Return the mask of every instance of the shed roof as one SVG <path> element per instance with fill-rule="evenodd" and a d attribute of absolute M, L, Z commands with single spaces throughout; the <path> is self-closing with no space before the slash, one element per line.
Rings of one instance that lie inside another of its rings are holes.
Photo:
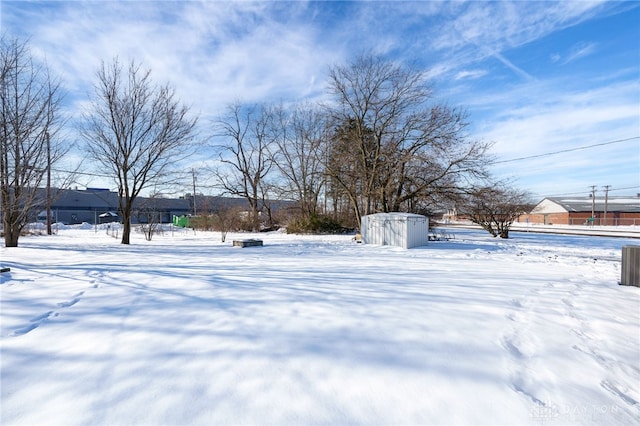
<path fill-rule="evenodd" d="M 412 213 L 398 212 L 389 212 L 385 213 L 375 213 L 366 216 L 376 217 L 374 218 L 391 219 L 397 220 L 406 219 L 426 219 L 426 216 L 421 215 Z"/>

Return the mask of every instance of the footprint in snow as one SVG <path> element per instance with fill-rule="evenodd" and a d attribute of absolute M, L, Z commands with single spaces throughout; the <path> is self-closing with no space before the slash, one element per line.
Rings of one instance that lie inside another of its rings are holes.
<path fill-rule="evenodd" d="M 532 393 L 526 390 L 524 382 L 521 377 L 517 377 L 512 383 L 512 387 L 514 391 L 523 395 L 532 401 L 536 406 L 541 407 L 546 407 L 549 405 L 542 400 L 538 398 Z"/>
<path fill-rule="evenodd" d="M 45 313 L 37 316 L 31 319 L 28 325 L 19 329 L 13 331 L 9 336 L 19 336 L 24 335 L 32 331 L 41 325 L 45 321 L 52 317 L 57 317 L 59 314 L 53 311 L 49 311 Z"/>
<path fill-rule="evenodd" d="M 515 321 L 514 322 L 519 320 L 518 316 L 514 313 L 508 313 L 504 316 L 511 321 Z"/>
<path fill-rule="evenodd" d="M 569 330 L 577 336 L 585 340 L 593 340 L 593 339 L 589 334 L 582 330 L 574 329 Z M 576 349 L 575 345 L 573 348 Z"/>
<path fill-rule="evenodd" d="M 74 295 L 72 299 L 68 301 L 62 302 L 57 303 L 56 306 L 60 308 L 65 308 L 70 307 L 74 305 L 79 302 L 80 298 L 84 293 L 84 291 L 82 291 L 75 295 Z"/>
<path fill-rule="evenodd" d="M 507 350 L 512 356 L 518 359 L 522 359 L 524 358 L 524 354 L 522 352 L 514 342 L 512 338 L 508 337 L 504 337 L 502 340 L 502 344 L 503 348 Z"/>
<path fill-rule="evenodd" d="M 29 321 L 34 322 L 41 322 L 51 317 L 52 315 L 57 317 L 57 314 L 54 315 L 54 312 L 53 311 L 49 311 L 45 313 L 37 316 L 33 318 Z"/>
<path fill-rule="evenodd" d="M 591 357 L 595 360 L 600 364 L 608 368 L 610 364 L 608 360 L 603 356 L 598 353 L 592 349 L 577 345 L 573 345 L 572 348 L 573 349 L 585 354 Z"/>
<path fill-rule="evenodd" d="M 600 384 L 603 388 L 621 399 L 626 403 L 632 406 L 640 405 L 640 402 L 636 401 L 633 397 L 629 396 L 627 393 L 630 389 L 621 389 L 621 386 L 614 382 L 607 380 L 603 380 Z"/>
<path fill-rule="evenodd" d="M 21 328 L 13 331 L 10 335 L 11 336 L 18 336 L 25 335 L 39 326 L 39 323 L 33 323 Z"/>

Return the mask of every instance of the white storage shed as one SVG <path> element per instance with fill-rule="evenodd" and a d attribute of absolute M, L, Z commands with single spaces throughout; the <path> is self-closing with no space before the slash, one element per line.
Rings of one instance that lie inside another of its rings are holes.
<path fill-rule="evenodd" d="M 423 246 L 428 243 L 428 218 L 422 215 L 407 213 L 394 212 L 392 213 L 379 213 L 363 216 L 361 223 L 361 234 L 363 243 L 383 245 L 391 245 L 401 247 L 407 249 L 414 247 Z"/>

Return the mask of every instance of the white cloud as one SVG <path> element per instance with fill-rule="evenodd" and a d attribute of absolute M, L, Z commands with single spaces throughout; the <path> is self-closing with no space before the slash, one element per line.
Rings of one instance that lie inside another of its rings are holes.
<path fill-rule="evenodd" d="M 533 78 L 528 71 L 508 60 L 503 51 L 521 46 L 557 31 L 577 24 L 602 10 L 602 2 L 468 2 L 451 21 L 443 21 L 439 27 L 432 45 L 436 49 L 443 52 L 448 52 L 448 56 L 454 61 L 462 55 L 473 62 L 488 57 L 494 57 L 517 74 L 527 79 Z"/>
<path fill-rule="evenodd" d="M 495 149 L 503 159 L 549 151 L 560 145 L 572 146 L 638 132 L 637 107 L 637 67 L 584 81 L 574 76 L 543 81 L 518 52 L 528 44 L 615 8 L 631 6 L 597 2 L 268 2 L 238 2 L 198 1 L 175 2 L 135 1 L 85 2 L 65 1 L 37 3 L 3 2 L 2 25 L 30 35 L 34 53 L 46 58 L 53 71 L 61 76 L 75 103 L 68 108 L 73 114 L 87 103 L 87 96 L 101 60 L 109 61 L 117 55 L 123 63 L 133 58 L 151 69 L 154 82 L 171 82 L 181 99 L 203 115 L 203 126 L 230 102 L 291 101 L 324 97 L 327 66 L 347 61 L 352 55 L 366 51 L 378 52 L 394 60 L 422 63 L 427 77 L 435 84 L 444 83 L 445 90 L 459 98 L 474 115 L 476 136 L 497 142 Z M 584 41 L 546 56 L 559 65 L 600 53 L 602 44 L 595 41 Z M 613 85 L 614 78 L 627 80 Z"/>
<path fill-rule="evenodd" d="M 479 69 L 476 69 L 472 70 L 464 70 L 457 72 L 453 80 L 475 79 L 485 76 L 488 72 L 489 71 Z"/>
<path fill-rule="evenodd" d="M 527 155 L 556 149 L 562 143 L 573 142 L 573 145 L 586 145 L 594 142 L 638 135 L 638 113 L 637 96 L 640 91 L 640 83 L 632 80 L 587 91 L 563 92 L 559 87 L 539 84 L 523 87 L 504 93 L 499 97 L 487 98 L 483 102 L 494 104 L 499 113 L 491 123 L 491 127 L 482 133 L 484 138 L 497 141 L 496 149 L 510 156 L 521 154 Z M 550 99 L 546 95 L 555 91 L 556 96 Z M 514 102 L 513 99 L 520 99 L 526 102 Z"/>
<path fill-rule="evenodd" d="M 590 55 L 594 53 L 596 49 L 597 45 L 596 43 L 579 43 L 573 47 L 567 56 L 562 63 L 569 63 L 582 58 Z"/>
<path fill-rule="evenodd" d="M 597 43 L 579 42 L 571 47 L 571 48 L 567 54 L 563 55 L 557 52 L 553 53 L 550 57 L 552 62 L 562 64 L 560 65 L 565 65 L 579 59 L 589 56 L 593 54 L 597 51 Z"/>
<path fill-rule="evenodd" d="M 496 164 L 494 170 L 497 174 L 517 176 L 523 186 L 535 187 L 538 193 L 553 193 L 558 191 L 558 187 L 575 187 L 596 184 L 611 184 L 617 187 L 627 187 L 640 184 L 640 139 L 628 139 L 640 136 L 637 99 L 640 92 L 640 84 L 635 79 L 589 90 L 563 91 L 558 81 L 553 85 L 537 83 L 516 89 L 491 98 L 483 99 L 485 103 L 493 105 L 498 112 L 484 128 L 478 127 L 477 136 L 484 140 L 495 141 L 493 152 L 502 160 L 532 157 L 524 160 Z M 579 148 L 623 139 L 630 140 L 584 149 Z M 534 156 L 568 150 L 564 153 L 538 157 Z M 548 98 L 548 93 L 555 93 L 554 98 Z M 513 102 L 515 98 L 526 102 Z"/>
<path fill-rule="evenodd" d="M 490 54 L 500 62 L 510 69 L 516 74 L 520 76 L 526 80 L 534 80 L 535 78 L 530 74 L 522 68 L 516 65 L 502 54 L 498 52 L 494 52 Z"/>
<path fill-rule="evenodd" d="M 170 82 L 186 102 L 205 114 L 217 114 L 225 104 L 240 99 L 249 102 L 284 98 L 317 96 L 323 89 L 321 76 L 326 70 L 327 64 L 343 61 L 344 46 L 322 44 L 315 26 L 296 18 L 305 5 L 301 3 L 289 4 L 285 7 L 265 2 L 177 2 L 169 13 L 164 2 L 101 2 L 77 3 L 61 3 L 47 17 L 33 16 L 34 30 L 32 40 L 36 55 L 46 58 L 53 71 L 61 76 L 71 95 L 81 99 L 87 96 L 88 85 L 94 82 L 96 71 L 101 61 L 109 62 L 116 56 L 126 63 L 132 58 L 152 70 L 152 78 L 158 83 Z"/>

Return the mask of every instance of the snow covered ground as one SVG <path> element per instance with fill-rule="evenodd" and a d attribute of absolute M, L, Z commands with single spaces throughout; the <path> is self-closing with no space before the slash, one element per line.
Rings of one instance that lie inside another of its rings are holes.
<path fill-rule="evenodd" d="M 454 230 L 456 239 L 407 250 L 392 247 L 356 244 L 349 236 L 299 236 L 280 233 L 229 235 L 223 244 L 218 233 L 167 232 L 148 242 L 135 233 L 130 246 L 123 246 L 103 230 L 68 228 L 53 236 L 23 237 L 18 248 L 0 249 L 1 265 L 12 269 L 1 275 L 1 384 L 1 425 L 36 424 L 206 425 L 223 424 L 496 424 L 566 425 L 638 424 L 640 420 L 640 288 L 620 286 L 621 246 L 640 244 L 637 239 L 513 233 L 510 240 L 499 240 L 477 230 Z M 238 248 L 231 245 L 233 238 L 262 238 L 264 247 Z"/>

